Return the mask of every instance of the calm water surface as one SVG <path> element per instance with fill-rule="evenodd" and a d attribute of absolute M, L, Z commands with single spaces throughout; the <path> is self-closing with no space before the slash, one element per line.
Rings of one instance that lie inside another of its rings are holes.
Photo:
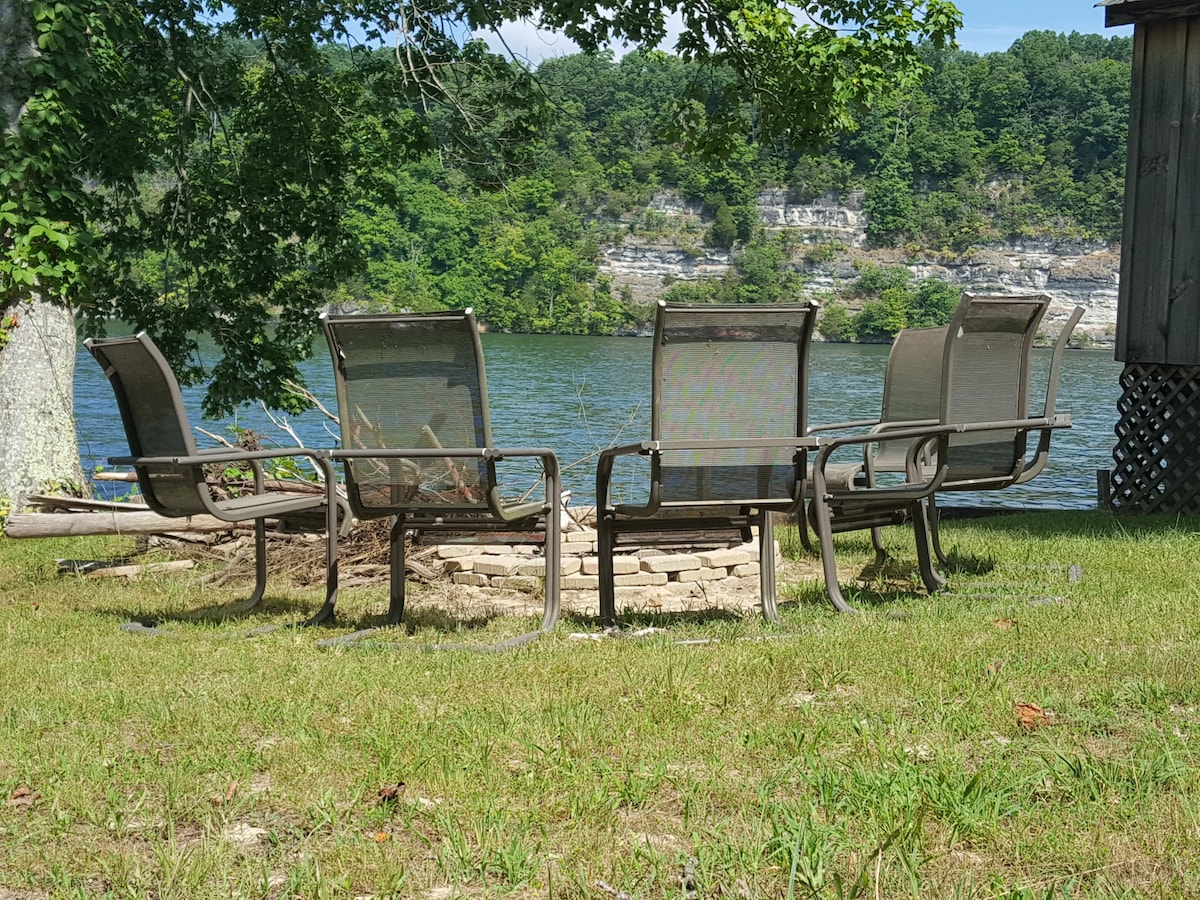
<path fill-rule="evenodd" d="M 592 503 L 595 468 L 593 454 L 607 445 L 643 440 L 649 433 L 650 338 L 483 335 L 495 442 L 501 446 L 549 446 L 557 452 L 574 505 Z M 980 492 L 948 498 L 948 504 L 1070 508 L 1095 507 L 1095 470 L 1111 468 L 1120 366 L 1109 351 L 1070 351 L 1065 355 L 1059 390 L 1059 410 L 1072 414 L 1073 428 L 1055 435 L 1050 467 L 1028 485 L 995 493 Z M 817 343 L 812 350 L 810 421 L 814 423 L 878 416 L 888 346 Z M 112 393 L 97 363 L 80 348 L 74 393 L 84 471 L 106 466 L 106 457 L 128 453 Z M 301 367 L 310 386 L 330 409 L 336 409 L 332 372 L 323 343 L 314 357 Z M 230 422 L 193 421 L 210 431 L 222 433 L 233 422 L 276 438 L 279 444 L 293 443 L 256 407 L 246 407 Z M 307 446 L 331 446 L 335 439 L 323 416 L 312 410 L 288 421 Z M 187 406 L 198 416 L 202 388 L 185 390 Z M 1037 351 L 1037 376 L 1044 378 L 1051 352 Z M 100 482 L 96 493 L 112 495 L 128 488 Z M 1039 398 L 1044 387 L 1036 384 L 1032 395 Z M 200 436 L 201 447 L 213 443 Z"/>

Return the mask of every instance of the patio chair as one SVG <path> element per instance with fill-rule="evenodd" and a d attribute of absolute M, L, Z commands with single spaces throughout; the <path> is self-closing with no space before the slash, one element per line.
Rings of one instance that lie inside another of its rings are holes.
<path fill-rule="evenodd" d="M 898 423 L 917 424 L 937 424 L 940 411 L 941 365 L 947 327 L 903 328 L 896 336 L 889 354 L 884 376 L 881 413 L 878 418 L 831 423 L 810 427 L 810 434 L 869 428 L 876 433 L 884 431 Z M 840 484 L 874 484 L 879 472 L 906 472 L 907 441 L 880 441 L 862 446 L 862 458 L 850 463 L 827 464 L 825 477 Z M 816 552 L 817 548 L 812 544 L 806 516 L 801 515 L 797 523 L 805 550 Z M 881 553 L 881 546 L 876 540 L 876 550 Z M 878 529 L 872 529 L 873 537 L 878 535 Z"/>
<path fill-rule="evenodd" d="M 812 434 L 855 427 L 872 426 L 875 432 L 882 434 L 891 429 L 923 423 L 937 423 L 940 413 L 941 372 L 947 327 L 906 328 L 898 333 L 890 351 L 884 379 L 882 410 L 879 419 L 817 426 L 810 430 Z M 879 473 L 905 473 L 908 442 L 882 440 L 865 446 L 861 465 L 853 465 L 850 474 L 865 484 L 876 484 Z M 947 483 L 938 493 L 959 490 L 995 490 L 1026 483 L 1042 472 L 1048 462 L 1053 428 L 1040 431 L 1037 445 L 1031 458 L 1025 461 L 1015 478 L 1007 471 L 988 483 L 973 481 L 963 484 Z M 1053 347 L 1041 405 L 1043 417 L 1053 419 L 1063 354 L 1085 308 L 1076 306 L 1062 327 Z M 939 563 L 946 566 L 949 562 L 940 543 L 939 516 L 934 494 L 926 503 L 932 548 Z M 994 403 L 994 416 L 1001 419 L 1011 413 L 1015 399 L 1001 391 L 978 398 L 979 403 Z M 879 565 L 887 558 L 879 528 L 871 531 Z M 993 352 L 989 344 L 972 344 L 974 354 L 986 354 Z M 807 528 L 802 520 L 801 532 L 806 548 L 811 550 Z M 989 418 L 986 410 L 976 405 L 973 414 L 979 418 Z M 1015 391 L 1020 389 L 1019 383 L 1009 381 L 1007 385 Z M 931 461 L 926 453 L 921 465 L 928 467 Z M 842 472 L 838 477 L 844 481 L 848 473 Z"/>
<path fill-rule="evenodd" d="M 85 340 L 85 346 L 102 367 L 115 395 L 132 455 L 108 459 L 110 464 L 133 466 L 145 502 L 155 512 L 168 518 L 205 514 L 230 523 L 254 522 L 255 586 L 252 595 L 241 604 L 224 610 L 228 614 L 246 613 L 261 605 L 267 582 L 265 519 L 292 519 L 316 512 L 322 515 L 326 537 L 326 597 L 318 613 L 299 624 L 307 626 L 332 621 L 338 588 L 337 553 L 338 514 L 348 523 L 349 509 L 336 493 L 336 479 L 327 452 L 300 447 L 257 450 L 234 448 L 197 449 L 178 383 L 166 359 L 145 331 L 132 337 Z M 267 488 L 261 461 L 282 458 L 308 457 L 323 476 L 324 484 L 320 492 Z M 216 499 L 207 481 L 205 467 L 212 465 L 248 466 L 253 472 L 254 493 Z"/>
<path fill-rule="evenodd" d="M 1029 417 L 1028 404 L 1033 340 L 1050 301 L 1046 296 L 965 296 L 946 329 L 921 329 L 902 338 L 889 361 L 882 421 L 866 433 L 825 439 L 814 463 L 809 520 L 818 534 L 828 595 L 837 609 L 850 611 L 837 582 L 832 537 L 833 533 L 871 528 L 878 558 L 884 557 L 877 529 L 886 525 L 912 521 L 922 581 L 932 593 L 946 584 L 933 565 L 932 556 L 945 563 L 935 527 L 935 495 L 944 491 L 995 490 L 1026 481 L 1045 468 L 1051 431 L 1070 426 L 1070 417 L 1054 412 L 1060 354 L 1081 311 L 1077 311 L 1057 345 L 1041 416 Z M 845 448 L 863 454 L 861 477 L 846 478 L 833 457 Z M 1039 443 L 1031 461 L 1025 460 L 1029 432 L 1039 432 Z M 902 484 L 881 484 L 877 476 L 885 472 L 902 472 Z M 937 418 L 930 420 L 931 398 L 938 398 Z M 932 384 L 931 372 L 940 373 L 940 384 Z"/>
<path fill-rule="evenodd" d="M 773 512 L 793 514 L 800 509 L 808 449 L 816 442 L 806 437 L 809 348 L 818 306 L 815 302 L 792 305 L 706 305 L 658 304 L 652 353 L 651 427 L 649 440 L 605 449 L 598 460 L 596 491 L 601 622 L 607 627 L 616 624 L 614 553 L 622 544 L 693 544 L 722 535 L 749 542 L 757 526 L 762 615 L 777 622 Z M 641 504 L 615 502 L 612 489 L 615 462 L 628 454 L 649 457 L 647 500 Z"/>
<path fill-rule="evenodd" d="M 358 519 L 393 518 L 390 533 L 390 593 L 385 625 L 401 623 L 405 604 L 405 535 L 410 534 L 415 544 L 432 536 L 449 539 L 491 534 L 491 541 L 534 540 L 542 546 L 545 565 L 543 632 L 553 628 L 559 615 L 561 554 L 560 480 L 557 456 L 547 448 L 497 448 L 493 444 L 482 346 L 472 310 L 413 314 L 321 316 L 334 366 L 342 445 L 330 455 L 343 464 L 349 504 Z M 498 461 L 525 457 L 539 461 L 541 489 L 532 500 L 508 498 L 498 477 Z M 539 635 L 533 632 L 509 643 L 514 645 Z M 357 640 L 373 628 L 349 637 Z"/>
<path fill-rule="evenodd" d="M 1008 476 L 998 472 L 994 477 L 961 481 L 951 479 L 927 502 L 927 510 L 932 548 L 940 565 L 948 565 L 949 561 L 941 546 L 940 535 L 940 516 L 937 507 L 937 494 L 956 491 L 998 490 L 1027 483 L 1044 471 L 1049 459 L 1053 433 L 1061 424 L 1048 428 L 1038 429 L 1038 442 L 1030 457 L 1022 460 L 1019 470 Z M 1076 306 L 1061 329 L 1053 347 L 1041 408 L 1041 418 L 1055 421 L 1058 385 L 1063 355 L 1078 322 L 1085 310 L 1083 306 Z M 999 396 L 992 398 L 996 404 L 993 414 L 998 417 L 1006 414 L 1008 399 Z M 978 407 L 975 414 L 981 417 L 988 415 L 987 410 Z M 874 542 L 878 551 L 882 547 L 877 535 Z M 988 352 L 987 348 L 976 346 L 976 352 Z M 893 471 L 902 471 L 893 464 Z"/>

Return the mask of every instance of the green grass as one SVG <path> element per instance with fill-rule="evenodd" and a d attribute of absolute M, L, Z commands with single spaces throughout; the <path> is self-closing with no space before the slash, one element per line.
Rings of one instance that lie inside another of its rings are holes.
<path fill-rule="evenodd" d="M 414 603 L 406 650 L 319 650 L 322 630 L 243 637 L 249 624 L 290 621 L 319 605 L 319 587 L 269 591 L 266 615 L 255 620 L 207 624 L 172 621 L 170 616 L 238 596 L 194 587 L 179 576 L 129 584 L 54 575 L 54 557 L 106 557 L 128 548 L 118 540 L 0 542 L 0 900 L 22 897 L 605 897 L 601 882 L 636 898 L 683 897 L 692 881 L 699 897 L 1200 897 L 1200 571 L 1198 522 L 1069 513 L 1008 516 L 944 526 L 956 563 L 951 588 L 985 597 L 922 596 L 881 577 L 849 592 L 863 614 L 841 617 L 829 609 L 819 584 L 785 584 L 782 627 L 712 616 L 670 620 L 669 634 L 642 640 L 577 641 L 569 632 L 598 629 L 593 621 L 566 621 L 553 635 L 510 654 L 420 651 L 423 641 L 494 639 L 534 627 L 534 620 L 490 619 L 458 626 Z M 380 607 L 380 589 L 346 592 L 342 627 L 354 627 Z M 132 615 L 162 615 L 178 637 L 147 638 L 117 630 Z M 862 536 L 847 536 L 839 555 L 860 570 L 871 558 Z M 1038 703 L 1049 721 L 1029 732 L 1017 723 L 1016 703 Z M 913 557 L 903 529 L 889 537 L 901 559 Z M 1071 584 L 1059 567 L 1079 562 L 1085 578 Z M 720 638 L 702 645 L 678 646 L 679 637 Z"/>

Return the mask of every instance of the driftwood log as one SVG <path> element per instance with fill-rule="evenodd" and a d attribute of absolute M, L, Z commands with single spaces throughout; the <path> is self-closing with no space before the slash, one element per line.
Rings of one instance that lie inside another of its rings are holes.
<path fill-rule="evenodd" d="M 178 532 L 218 532 L 235 530 L 238 526 L 213 517 L 200 515 L 183 518 L 168 518 L 149 511 L 95 511 L 64 513 L 10 513 L 4 525 L 5 536 L 13 539 L 107 535 L 160 534 Z"/>

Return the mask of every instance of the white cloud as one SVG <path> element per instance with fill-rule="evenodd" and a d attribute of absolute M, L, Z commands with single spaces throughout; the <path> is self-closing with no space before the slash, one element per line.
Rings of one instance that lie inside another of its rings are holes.
<path fill-rule="evenodd" d="M 579 52 L 578 46 L 562 34 L 540 29 L 532 21 L 522 20 L 515 22 L 505 23 L 497 32 L 489 31 L 477 32 L 475 36 L 484 40 L 493 52 L 507 56 L 511 54 L 516 59 L 536 65 L 546 58 L 570 55 Z"/>
<path fill-rule="evenodd" d="M 512 56 L 535 66 L 544 59 L 575 54 L 579 52 L 579 47 L 564 35 L 557 32 L 541 29 L 531 20 L 504 23 L 498 32 L 486 31 L 476 32 L 475 37 L 483 40 L 496 53 Z M 666 36 L 661 46 L 665 49 L 673 50 L 675 41 L 682 30 L 682 16 L 676 12 L 668 18 Z M 622 42 L 612 44 L 608 47 L 618 60 L 634 47 Z"/>

